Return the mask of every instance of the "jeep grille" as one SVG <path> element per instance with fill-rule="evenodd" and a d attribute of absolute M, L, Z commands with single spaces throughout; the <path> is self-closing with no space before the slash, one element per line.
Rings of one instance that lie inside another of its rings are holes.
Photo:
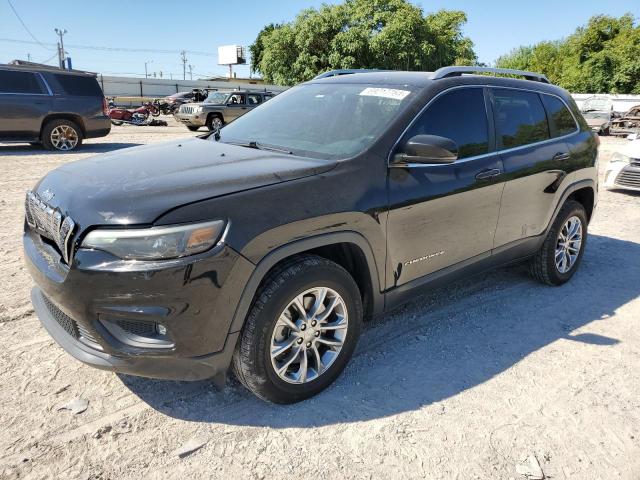
<path fill-rule="evenodd" d="M 70 242 L 75 226 L 75 222 L 68 216 L 64 219 L 58 209 L 54 209 L 44 202 L 33 192 L 29 191 L 26 196 L 25 205 L 26 218 L 28 226 L 42 236 L 54 242 L 58 248 L 65 262 L 69 265 L 71 256 L 70 247 Z"/>

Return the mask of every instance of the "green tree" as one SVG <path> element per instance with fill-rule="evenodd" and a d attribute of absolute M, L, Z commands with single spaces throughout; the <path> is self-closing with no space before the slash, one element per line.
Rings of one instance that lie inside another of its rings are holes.
<path fill-rule="evenodd" d="M 546 74 L 550 80 L 571 91 L 586 93 L 640 93 L 640 26 L 636 26 L 634 17 L 628 14 L 618 18 L 602 15 L 592 17 L 586 26 L 580 27 L 571 35 L 565 39 L 554 42 L 544 42 L 531 46 L 517 48 L 508 54 L 497 59 L 496 65 L 503 68 L 513 68 L 537 71 Z"/>
<path fill-rule="evenodd" d="M 436 13 L 425 16 L 420 8 L 404 0 L 347 0 L 341 5 L 324 5 L 318 9 L 305 9 L 292 22 L 280 25 L 270 25 L 264 28 L 250 48 L 253 60 L 253 68 L 269 82 L 288 85 L 307 80 L 326 70 L 344 68 L 372 68 L 396 70 L 431 70 L 450 64 L 475 64 L 477 60 L 471 40 L 463 36 L 461 29 L 466 21 L 466 16 L 463 12 L 442 10 Z"/>

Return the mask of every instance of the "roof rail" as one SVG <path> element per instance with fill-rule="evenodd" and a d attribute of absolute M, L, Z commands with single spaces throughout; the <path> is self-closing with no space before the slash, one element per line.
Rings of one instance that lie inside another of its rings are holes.
<path fill-rule="evenodd" d="M 332 70 L 324 72 L 320 74 L 313 78 L 313 80 L 330 77 L 346 75 L 360 73 L 371 73 L 382 72 L 385 70 L 369 69 L 338 69 L 336 70 Z"/>
<path fill-rule="evenodd" d="M 525 78 L 527 80 L 536 81 L 544 83 L 551 83 L 546 76 L 542 74 L 526 71 L 510 69 L 483 67 L 469 66 L 451 66 L 449 67 L 444 67 L 437 70 L 433 73 L 432 79 L 439 79 L 464 75 L 462 74 L 485 73 L 520 76 Z"/>

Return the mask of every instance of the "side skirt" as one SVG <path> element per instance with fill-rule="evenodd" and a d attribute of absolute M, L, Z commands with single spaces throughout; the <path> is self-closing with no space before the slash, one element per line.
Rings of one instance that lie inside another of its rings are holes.
<path fill-rule="evenodd" d="M 417 296 L 425 294 L 437 288 L 464 278 L 484 272 L 491 269 L 502 267 L 507 265 L 521 262 L 531 257 L 540 248 L 546 236 L 546 231 L 545 234 L 516 241 L 493 250 L 479 255 L 414 280 L 385 292 L 385 311 L 391 310 L 413 299 Z"/>

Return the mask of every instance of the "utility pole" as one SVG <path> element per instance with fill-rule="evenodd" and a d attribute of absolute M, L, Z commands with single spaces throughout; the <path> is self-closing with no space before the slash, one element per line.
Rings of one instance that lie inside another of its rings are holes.
<path fill-rule="evenodd" d="M 31 54 L 29 53 L 27 53 L 27 58 L 30 63 L 31 61 Z"/>
<path fill-rule="evenodd" d="M 190 76 L 190 80 L 193 80 L 193 68 L 194 68 L 196 67 L 192 65 L 188 65 Z"/>
<path fill-rule="evenodd" d="M 149 63 L 153 63 L 153 60 L 149 61 L 145 61 L 145 78 L 148 78 L 148 71 L 147 67 Z"/>
<path fill-rule="evenodd" d="M 59 67 L 63 69 L 66 68 L 64 64 L 66 55 L 65 54 L 63 40 L 63 36 L 67 33 L 67 29 L 61 29 L 55 28 L 54 30 L 57 35 L 59 36 L 60 40 L 58 44 Z"/>
<path fill-rule="evenodd" d="M 186 80 L 186 66 L 188 61 L 186 55 L 186 51 L 184 50 L 182 51 L 181 52 L 181 60 L 183 64 L 183 80 Z"/>

